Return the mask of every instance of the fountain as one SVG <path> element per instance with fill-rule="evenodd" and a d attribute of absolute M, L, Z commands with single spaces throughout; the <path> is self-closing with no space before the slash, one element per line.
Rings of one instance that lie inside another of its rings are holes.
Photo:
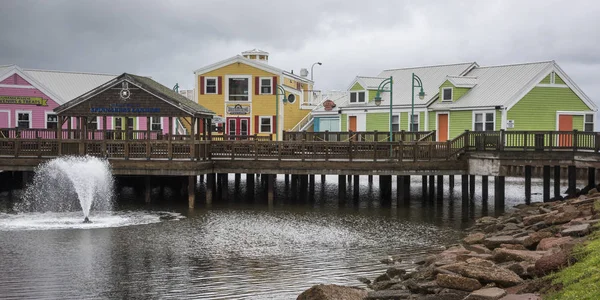
<path fill-rule="evenodd" d="M 35 212 L 45 211 L 58 212 L 71 212 L 79 210 L 83 212 L 84 223 L 91 223 L 89 216 L 91 208 L 101 211 L 108 211 L 112 209 L 113 187 L 113 179 L 108 161 L 89 156 L 65 156 L 45 162 L 36 168 L 33 182 L 26 189 L 23 201 L 17 208 L 18 211 Z"/>

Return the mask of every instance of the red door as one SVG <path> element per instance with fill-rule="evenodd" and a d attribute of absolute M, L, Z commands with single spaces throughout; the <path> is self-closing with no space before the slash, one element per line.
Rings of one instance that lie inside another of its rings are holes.
<path fill-rule="evenodd" d="M 571 115 L 559 115 L 559 122 L 558 127 L 559 131 L 573 131 L 573 116 Z M 559 137 L 559 146 L 562 147 L 571 147 L 572 145 L 572 134 L 560 134 Z"/>
<path fill-rule="evenodd" d="M 356 132 L 357 124 L 357 117 L 355 116 L 349 116 L 349 126 L 348 130 L 351 131 Z"/>
<path fill-rule="evenodd" d="M 229 136 L 233 136 L 229 139 L 239 139 L 245 136 L 249 135 L 250 121 L 250 117 L 228 117 L 226 123 L 227 128 L 225 132 Z"/>
<path fill-rule="evenodd" d="M 438 114 L 438 141 L 447 141 L 448 139 L 448 114 Z"/>

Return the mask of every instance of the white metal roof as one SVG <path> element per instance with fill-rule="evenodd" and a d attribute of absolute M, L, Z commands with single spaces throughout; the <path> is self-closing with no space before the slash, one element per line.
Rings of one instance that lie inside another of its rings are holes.
<path fill-rule="evenodd" d="M 477 83 L 477 77 L 469 76 L 447 76 L 447 80 L 451 82 L 454 86 L 459 87 L 463 87 L 470 88 L 474 87 Z"/>
<path fill-rule="evenodd" d="M 357 81 L 366 89 L 377 89 L 382 81 L 386 79 L 387 78 L 373 77 L 361 76 L 357 76 Z"/>
<path fill-rule="evenodd" d="M 446 80 L 448 75 L 454 75 L 456 76 L 463 75 L 472 68 L 478 65 L 474 62 L 454 64 L 408 68 L 384 70 L 376 77 L 384 78 L 393 77 L 393 105 L 411 105 L 412 97 L 411 89 L 412 83 L 412 75 L 413 73 L 420 78 L 423 84 L 423 88 L 426 95 L 424 100 L 420 100 L 417 96 L 419 92 L 419 88 L 415 88 L 415 105 L 425 105 L 434 97 L 438 94 L 440 85 Z M 389 100 L 389 93 L 382 93 L 382 106 Z"/>
<path fill-rule="evenodd" d="M 508 106 L 517 96 L 522 91 L 529 86 L 531 87 L 543 79 L 543 75 L 547 72 L 550 72 L 554 65 L 554 61 L 541 62 L 483 67 L 478 67 L 465 74 L 470 77 L 476 77 L 476 85 L 459 99 L 450 103 L 443 103 L 437 100 L 431 107 L 434 109 L 444 109 L 478 107 Z"/>
<path fill-rule="evenodd" d="M 23 72 L 40 83 L 54 94 L 60 98 L 54 99 L 58 104 L 63 104 L 99 86 L 117 77 L 116 75 L 90 73 L 55 71 L 44 70 L 24 69 Z"/>

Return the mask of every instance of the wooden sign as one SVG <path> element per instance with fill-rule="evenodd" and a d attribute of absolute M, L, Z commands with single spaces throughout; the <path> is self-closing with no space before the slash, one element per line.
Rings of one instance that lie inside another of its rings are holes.
<path fill-rule="evenodd" d="M 47 106 L 48 106 L 47 101 L 47 99 L 44 99 L 40 97 L 33 97 L 11 96 L 0 96 L 0 104 L 7 104 L 26 105 Z"/>
<path fill-rule="evenodd" d="M 232 106 L 227 106 L 227 114 L 234 115 L 245 115 L 250 113 L 250 106 L 243 106 L 239 104 Z"/>
<path fill-rule="evenodd" d="M 336 105 L 334 101 L 327 99 L 329 100 L 324 101 L 323 104 L 322 104 L 326 112 L 327 111 L 331 111 L 334 107 L 335 109 Z"/>

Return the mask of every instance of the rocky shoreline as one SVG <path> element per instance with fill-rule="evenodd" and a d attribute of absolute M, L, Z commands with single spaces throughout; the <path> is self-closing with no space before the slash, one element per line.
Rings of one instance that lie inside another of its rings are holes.
<path fill-rule="evenodd" d="M 302 293 L 297 299 L 305 300 L 346 299 L 393 299 L 494 300 L 541 299 L 540 295 L 555 287 L 551 286 L 550 279 L 544 276 L 561 269 L 575 262 L 572 252 L 575 246 L 584 242 L 596 223 L 600 222 L 600 194 L 597 189 L 592 189 L 588 194 L 572 199 L 546 203 L 534 203 L 530 205 L 518 205 L 516 209 L 497 218 L 487 216 L 476 220 L 475 225 L 467 230 L 467 236 L 458 244 L 449 246 L 443 251 L 416 262 L 414 268 L 403 269 L 392 266 L 384 273 L 371 281 L 364 278 L 360 280 L 367 285 L 367 289 L 329 285 L 317 285 Z"/>

